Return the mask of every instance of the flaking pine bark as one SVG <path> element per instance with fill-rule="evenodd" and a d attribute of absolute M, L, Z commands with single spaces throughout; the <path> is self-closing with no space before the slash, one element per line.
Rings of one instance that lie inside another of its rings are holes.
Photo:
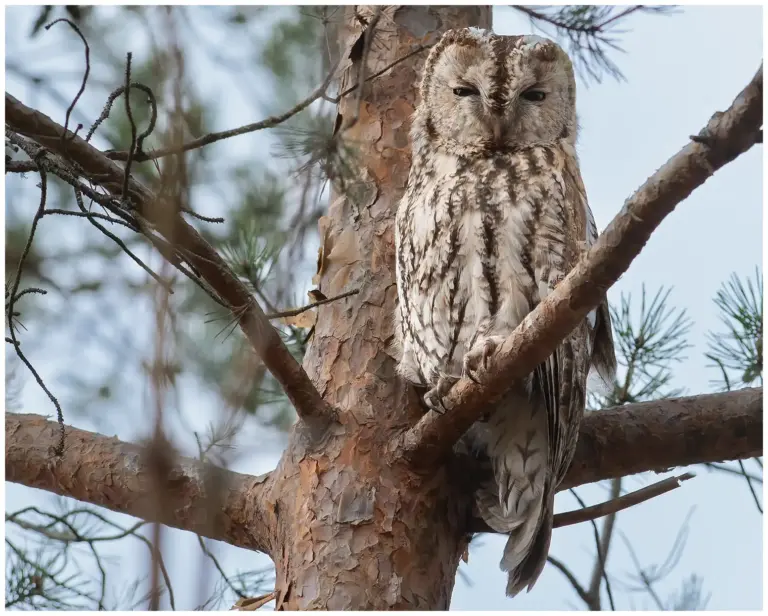
<path fill-rule="evenodd" d="M 493 360 L 481 387 L 462 378 L 450 395 L 447 415 L 425 414 L 418 393 L 394 374 L 393 322 L 396 300 L 393 222 L 395 210 L 406 184 L 410 161 L 408 130 L 426 50 L 449 27 L 490 27 L 491 7 L 346 7 L 338 33 L 341 93 L 335 131 L 354 150 L 349 177 L 343 177 L 320 224 L 322 246 L 316 283 L 327 298 L 356 289 L 356 294 L 318 307 L 315 330 L 301 370 L 241 283 L 209 244 L 178 216 L 162 215 L 162 204 L 134 178 L 127 185 L 142 217 L 170 242 L 177 243 L 211 289 L 233 309 L 246 336 L 291 399 L 299 416 L 277 468 L 265 477 L 250 477 L 179 458 L 166 477 L 167 510 L 158 512 L 150 501 L 153 480 L 138 447 L 68 427 L 64 456 L 51 460 L 58 425 L 37 416 L 9 415 L 6 420 L 6 459 L 7 479 L 270 554 L 276 566 L 276 609 L 392 610 L 449 608 L 458 564 L 472 532 L 483 528 L 473 516 L 472 495 L 480 472 L 467 457 L 451 453 L 454 441 L 511 379 L 528 373 L 601 298 L 594 286 L 608 287 L 624 272 L 662 218 L 716 170 L 752 146 L 762 119 L 762 68 L 725 114 L 715 115 L 705 131 L 666 164 L 625 205 L 589 254 L 505 343 Z M 762 388 L 640 404 L 586 417 L 574 461 L 562 488 L 638 472 L 762 454 Z M 119 197 L 123 186 L 121 167 L 74 134 L 61 139 L 62 127 L 6 93 L 6 121 L 12 132 L 27 136 L 88 173 L 108 178 L 106 187 Z M 361 79 L 366 84 L 362 92 L 353 88 Z"/>

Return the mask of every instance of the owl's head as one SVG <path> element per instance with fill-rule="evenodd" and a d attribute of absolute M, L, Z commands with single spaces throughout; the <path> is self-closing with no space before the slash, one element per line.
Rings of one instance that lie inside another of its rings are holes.
<path fill-rule="evenodd" d="M 477 151 L 519 148 L 555 142 L 563 138 L 574 144 L 576 135 L 575 82 L 572 64 L 566 53 L 553 41 L 535 36 L 501 36 L 475 28 L 447 31 L 432 50 L 424 66 L 420 102 L 417 112 L 418 121 L 432 140 L 447 147 Z"/>

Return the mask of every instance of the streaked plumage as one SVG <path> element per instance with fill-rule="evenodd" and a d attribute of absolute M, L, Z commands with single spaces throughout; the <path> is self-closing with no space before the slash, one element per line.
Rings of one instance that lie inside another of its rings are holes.
<path fill-rule="evenodd" d="M 567 274 L 597 233 L 581 179 L 576 154 L 575 82 L 569 57 L 553 42 L 537 37 L 498 36 L 474 28 L 447 32 L 431 52 L 424 67 L 420 101 L 412 123 L 412 164 L 407 190 L 399 206 L 396 221 L 397 277 L 399 304 L 396 334 L 403 354 L 398 369 L 406 379 L 430 389 L 424 399 L 434 409 L 453 381 L 469 368 L 474 369 Z M 615 362 L 607 304 L 601 304 L 525 382 L 519 383 L 470 430 L 467 437 L 472 446 L 489 454 L 494 479 L 477 493 L 478 511 L 492 528 L 510 535 L 500 566 L 510 574 L 506 593 L 513 596 L 536 581 L 546 561 L 551 533 L 554 494 L 572 459 L 585 402 L 586 379 L 591 364 L 606 381 L 612 379 Z"/>

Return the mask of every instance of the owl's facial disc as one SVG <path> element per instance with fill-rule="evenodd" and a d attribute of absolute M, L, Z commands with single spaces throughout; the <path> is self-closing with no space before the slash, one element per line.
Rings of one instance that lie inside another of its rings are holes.
<path fill-rule="evenodd" d="M 484 147 L 490 150 L 525 147 L 546 143 L 569 137 L 575 129 L 575 87 L 570 61 L 555 43 L 542 39 L 530 40 L 526 37 L 501 37 L 493 36 L 484 41 L 463 40 L 447 45 L 435 62 L 426 97 L 429 115 L 437 134 L 455 145 L 473 148 Z"/>

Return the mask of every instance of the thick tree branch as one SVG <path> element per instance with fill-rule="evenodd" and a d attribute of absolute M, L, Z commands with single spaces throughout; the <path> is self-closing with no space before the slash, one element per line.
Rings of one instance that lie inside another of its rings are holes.
<path fill-rule="evenodd" d="M 583 421 L 576 456 L 560 490 L 596 481 L 648 471 L 663 471 L 676 466 L 762 456 L 762 388 L 731 392 L 634 404 L 588 414 Z M 149 474 L 141 469 L 140 447 L 97 434 L 67 427 L 67 452 L 58 462 L 53 460 L 49 450 L 58 442 L 58 424 L 36 415 L 7 414 L 6 419 L 6 480 L 46 490 L 145 519 L 154 510 L 144 499 L 151 495 Z M 171 475 L 173 506 L 163 523 L 242 547 L 268 551 L 272 520 L 264 501 L 270 480 L 240 474 L 180 457 Z M 221 488 L 214 525 L 206 516 L 205 477 Z M 472 528 L 476 533 L 485 529 L 478 520 Z"/>
<path fill-rule="evenodd" d="M 587 414 L 583 421 L 575 456 L 568 473 L 558 489 L 563 490 L 587 483 L 649 471 L 664 472 L 676 467 L 709 462 L 742 459 L 763 455 L 763 388 L 746 388 L 736 391 L 659 400 L 627 405 Z"/>
<path fill-rule="evenodd" d="M 154 493 L 152 473 L 142 455 L 143 447 L 113 438 L 67 426 L 65 455 L 55 459 L 51 452 L 58 442 L 59 424 L 37 415 L 23 414 L 6 414 L 6 480 L 45 490 L 149 521 L 158 521 L 167 525 L 246 548 L 269 553 L 271 531 L 263 501 L 269 483 L 266 476 L 256 477 L 237 473 L 189 458 L 178 458 L 168 477 L 168 508 L 158 520 L 152 498 Z"/>
<path fill-rule="evenodd" d="M 394 442 L 394 457 L 405 456 L 419 463 L 430 463 L 449 453 L 457 440 L 486 410 L 488 404 L 504 394 L 510 383 L 529 375 L 604 297 L 606 291 L 628 268 L 663 219 L 696 188 L 705 182 L 718 169 L 749 149 L 755 142 L 755 136 L 762 124 L 762 64 L 755 76 L 725 113 L 715 113 L 700 135 L 669 160 L 628 200 L 594 245 L 556 289 L 525 318 L 491 359 L 487 372 L 481 376 L 482 384 L 477 384 L 465 377 L 456 383 L 443 402 L 448 410 L 443 416 L 430 411 L 413 427 Z"/>
<path fill-rule="evenodd" d="M 231 308 L 247 338 L 272 374 L 283 388 L 299 415 L 314 433 L 321 432 L 336 416 L 335 410 L 324 401 L 303 369 L 293 357 L 249 291 L 210 244 L 175 211 L 172 203 L 159 199 L 141 183 L 131 178 L 128 184 L 128 191 L 144 231 L 154 228 L 195 267 L 202 277 Z M 63 140 L 64 129 L 47 116 L 26 106 L 6 92 L 6 122 L 13 131 L 33 139 L 46 148 L 77 164 L 89 178 L 93 178 L 117 197 L 122 193 L 124 174 L 123 168 L 100 151 L 69 131 Z"/>

